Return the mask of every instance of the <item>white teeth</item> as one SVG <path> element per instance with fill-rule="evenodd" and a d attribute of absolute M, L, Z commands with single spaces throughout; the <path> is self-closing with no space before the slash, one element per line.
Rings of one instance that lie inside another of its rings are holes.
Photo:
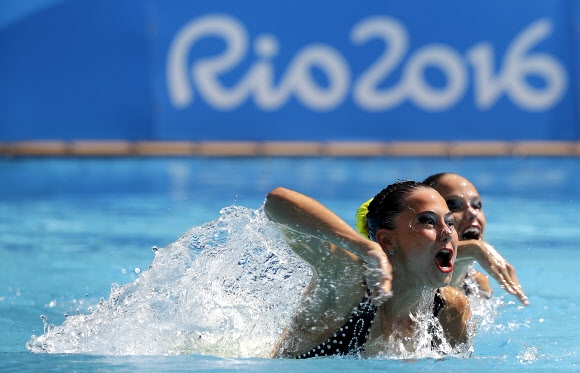
<path fill-rule="evenodd" d="M 478 239 L 481 233 L 480 229 L 476 227 L 470 227 L 463 231 L 462 236 L 463 239 Z"/>

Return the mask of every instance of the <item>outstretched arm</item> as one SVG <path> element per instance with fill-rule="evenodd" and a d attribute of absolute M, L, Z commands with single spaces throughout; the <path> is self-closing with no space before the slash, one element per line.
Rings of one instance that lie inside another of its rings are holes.
<path fill-rule="evenodd" d="M 353 254 L 364 262 L 366 267 L 365 278 L 367 286 L 372 292 L 373 301 L 377 304 L 384 303 L 391 295 L 391 267 L 386 255 L 379 244 L 364 238 L 359 234 L 343 220 L 316 200 L 294 191 L 279 187 L 270 192 L 267 196 L 264 209 L 266 214 L 271 221 L 282 225 L 289 230 L 296 232 L 303 236 L 309 236 L 343 249 Z M 330 254 L 329 245 L 310 245 L 306 259 L 315 268 L 326 256 Z M 293 238 L 291 232 L 284 233 L 289 240 Z M 303 245 L 308 243 L 303 241 Z"/>
<path fill-rule="evenodd" d="M 476 260 L 484 270 L 489 274 L 509 293 L 516 296 L 525 305 L 529 305 L 529 301 L 522 288 L 517 277 L 515 268 L 509 263 L 488 243 L 480 240 L 467 240 L 459 242 L 456 271 L 458 275 L 463 271 L 464 273 L 468 265 Z M 455 284 L 463 278 L 456 277 L 454 272 L 454 277 L 452 283 Z"/>

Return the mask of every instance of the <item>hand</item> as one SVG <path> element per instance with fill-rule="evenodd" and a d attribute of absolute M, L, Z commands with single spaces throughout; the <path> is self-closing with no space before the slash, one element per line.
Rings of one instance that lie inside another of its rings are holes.
<path fill-rule="evenodd" d="M 525 295 L 517 277 L 515 268 L 504 259 L 497 251 L 494 247 L 483 241 L 478 241 L 478 245 L 479 249 L 476 258 L 481 267 L 488 273 L 509 293 L 516 296 L 526 306 L 530 304 L 526 295 Z"/>
<path fill-rule="evenodd" d="M 367 287 L 371 290 L 371 301 L 377 306 L 379 306 L 390 298 L 392 297 L 391 285 L 392 275 L 392 268 L 385 253 L 379 245 L 373 242 L 377 246 L 368 251 L 365 259 L 365 279 Z M 369 241 L 370 244 L 373 241 Z"/>

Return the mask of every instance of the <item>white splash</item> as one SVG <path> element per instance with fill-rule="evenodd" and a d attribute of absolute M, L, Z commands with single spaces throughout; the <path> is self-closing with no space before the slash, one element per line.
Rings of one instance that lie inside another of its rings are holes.
<path fill-rule="evenodd" d="M 435 290 L 425 290 L 416 312 L 409 315 L 415 326 L 412 335 L 407 337 L 403 337 L 395 332 L 386 342 L 383 347 L 383 352 L 379 357 L 387 359 L 400 359 L 407 360 L 427 358 L 440 359 L 449 356 L 460 358 L 470 356 L 473 352 L 473 341 L 476 330 L 476 321 L 473 317 L 468 324 L 468 334 L 470 337 L 468 341 L 457 346 L 453 347 L 447 341 L 442 327 L 438 319 L 433 317 L 433 313 L 435 296 Z"/>
<path fill-rule="evenodd" d="M 44 335 L 33 336 L 26 346 L 32 352 L 97 354 L 102 355 L 170 355 L 190 353 L 237 357 L 268 356 L 284 327 L 288 322 L 301 294 L 311 275 L 309 267 L 293 255 L 277 229 L 265 216 L 262 209 L 256 210 L 233 206 L 222 209 L 220 218 L 198 227 L 193 227 L 174 243 L 155 252 L 155 257 L 148 270 L 143 270 L 134 282 L 124 285 L 112 284 L 109 300 L 102 300 L 90 314 L 70 315 L 60 327 L 45 323 Z"/>

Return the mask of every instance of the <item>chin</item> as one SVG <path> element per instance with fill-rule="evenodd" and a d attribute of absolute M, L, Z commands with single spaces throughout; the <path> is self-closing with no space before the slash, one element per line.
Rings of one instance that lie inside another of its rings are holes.
<path fill-rule="evenodd" d="M 439 271 L 437 271 L 437 279 L 433 282 L 435 282 L 435 287 L 438 288 L 442 287 L 449 286 L 451 285 L 452 277 L 452 272 L 448 273 L 443 273 Z"/>

